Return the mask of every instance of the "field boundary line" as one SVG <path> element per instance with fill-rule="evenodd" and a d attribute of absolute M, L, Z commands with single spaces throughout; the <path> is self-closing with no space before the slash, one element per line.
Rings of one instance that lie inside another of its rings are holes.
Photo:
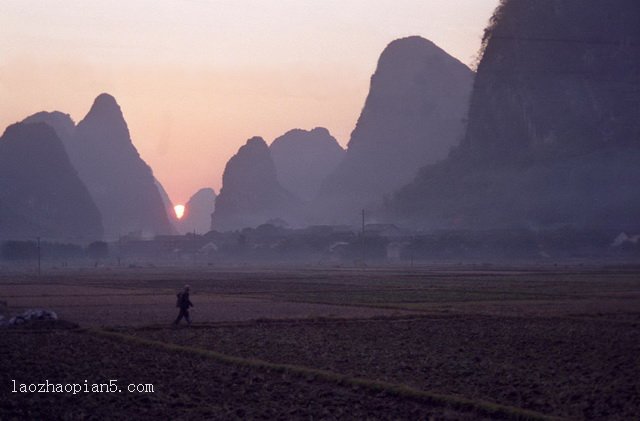
<path fill-rule="evenodd" d="M 344 386 L 360 387 L 372 392 L 383 392 L 398 397 L 423 402 L 434 406 L 475 413 L 499 419 L 526 421 L 559 420 L 563 418 L 550 416 L 527 409 L 504 405 L 482 400 L 474 400 L 454 395 L 448 395 L 416 389 L 405 385 L 350 376 L 329 371 L 291 364 L 273 363 L 264 360 L 234 356 L 211 350 L 168 343 L 144 338 L 99 328 L 88 328 L 83 332 L 110 339 L 153 348 L 166 351 L 176 352 L 208 358 L 223 364 L 254 368 L 263 370 L 289 374 L 313 380 L 318 379 Z"/>
<path fill-rule="evenodd" d="M 261 318 L 245 320 L 231 321 L 205 322 L 192 323 L 188 328 L 193 330 L 202 329 L 208 329 L 236 327 L 273 326 L 323 325 L 346 324 L 373 323 L 383 322 L 396 323 L 419 321 L 437 321 L 455 319 L 465 319 L 467 314 L 406 314 L 397 316 L 391 315 L 384 315 L 369 317 L 336 317 L 324 316 L 300 318 L 288 318 L 284 319 L 274 318 Z M 159 323 L 140 326 L 133 326 L 121 325 L 109 327 L 109 331 L 131 330 L 140 331 L 154 331 L 167 329 L 167 323 Z M 477 319 L 483 317 L 490 317 L 492 316 L 478 315 L 472 315 Z"/>

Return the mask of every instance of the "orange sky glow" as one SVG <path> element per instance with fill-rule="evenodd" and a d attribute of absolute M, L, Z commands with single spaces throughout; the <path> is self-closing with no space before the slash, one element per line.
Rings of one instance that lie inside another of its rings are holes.
<path fill-rule="evenodd" d="M 184 203 L 201 187 L 213 187 L 218 193 L 225 163 L 249 137 L 259 135 L 269 142 L 292 128 L 326 127 L 345 147 L 363 105 L 378 56 L 389 42 L 402 36 L 419 35 L 429 39 L 468 65 L 474 61 L 483 30 L 499 0 L 137 0 L 112 2 L 99 0 L 2 0 L 0 6 L 0 124 L 3 128 L 36 112 L 59 110 L 70 114 L 76 123 L 83 118 L 97 95 L 105 91 L 115 96 L 123 111 L 135 146 L 176 203 Z"/>

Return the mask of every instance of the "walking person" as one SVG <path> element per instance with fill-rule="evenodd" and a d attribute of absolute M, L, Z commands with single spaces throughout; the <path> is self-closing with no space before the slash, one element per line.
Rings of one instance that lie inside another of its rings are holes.
<path fill-rule="evenodd" d="M 189 285 L 185 285 L 183 291 L 177 294 L 177 301 L 176 305 L 180 310 L 178 315 L 175 321 L 174 320 L 174 325 L 178 325 L 184 316 L 189 326 L 191 323 L 191 319 L 189 313 L 189 308 L 194 306 L 193 305 L 189 297 L 190 287 Z"/>

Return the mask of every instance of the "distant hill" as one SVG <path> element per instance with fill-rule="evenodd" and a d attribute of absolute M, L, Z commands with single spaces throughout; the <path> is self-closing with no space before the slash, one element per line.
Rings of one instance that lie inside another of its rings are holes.
<path fill-rule="evenodd" d="M 388 206 L 394 218 L 421 227 L 463 227 L 472 228 L 517 227 L 538 228 L 568 226 L 584 229 L 639 230 L 640 226 L 637 216 L 640 211 L 640 74 L 640 3 L 633 0 L 606 2 L 595 0 L 541 0 L 533 2 L 506 0 L 499 6 L 485 35 L 483 54 L 479 66 L 470 105 L 467 132 L 460 146 L 446 163 L 425 168 L 413 182 L 398 193 Z"/>
<path fill-rule="evenodd" d="M 75 124 L 70 115 L 57 111 L 50 112 L 42 111 L 25 118 L 22 122 L 25 123 L 45 123 L 52 127 L 55 131 L 58 137 L 63 143 L 73 165 L 74 157 L 70 156 L 75 152 L 72 143 L 75 130 Z"/>
<path fill-rule="evenodd" d="M 272 219 L 281 219 L 290 224 L 297 224 L 300 220 L 300 201 L 279 184 L 275 167 L 268 146 L 262 138 L 255 137 L 248 140 L 228 162 L 223 173 L 223 185 L 219 195 L 216 200 L 215 209 L 212 219 L 212 228 L 219 231 L 227 231 L 257 226 L 265 223 Z"/>
<path fill-rule="evenodd" d="M 389 44 L 380 57 L 376 71 L 371 80 L 370 91 L 359 119 L 351 137 L 346 154 L 334 173 L 330 175 L 322 186 L 316 206 L 319 219 L 325 214 L 329 222 L 348 222 L 358 215 L 360 209 L 381 202 L 383 197 L 412 180 L 422 166 L 444 159 L 452 147 L 457 145 L 464 133 L 464 122 L 473 81 L 473 72 L 466 66 L 426 39 L 415 36 L 396 40 Z"/>
<path fill-rule="evenodd" d="M 167 234 L 174 233 L 150 168 L 141 158 L 131 140 L 128 128 L 120 108 L 113 97 L 107 94 L 101 94 L 95 100 L 91 109 L 84 119 L 78 123 L 74 135 L 75 164 L 81 177 L 85 182 L 102 214 L 107 239 L 112 239 L 125 234 L 134 232 L 146 235 Z"/>
<path fill-rule="evenodd" d="M 334 171 L 344 155 L 345 151 L 327 129 L 319 127 L 309 131 L 300 129 L 291 130 L 274 140 L 270 146 L 271 155 L 275 164 L 279 182 L 286 189 L 305 201 L 309 201 L 315 198 L 323 181 Z"/>
<path fill-rule="evenodd" d="M 61 141 L 51 127 L 42 123 L 18 123 L 8 127 L 0 139 L 0 239 L 27 239 L 32 240 L 37 237 L 81 243 L 85 243 L 101 239 L 103 235 L 101 216 L 87 189 L 78 176 L 69 159 Z"/>
<path fill-rule="evenodd" d="M 215 209 L 216 197 L 215 191 L 210 188 L 202 188 L 193 195 L 185 205 L 185 212 L 183 217 L 179 221 L 178 225 L 180 233 L 184 234 L 189 233 L 205 234 L 211 230 L 212 219 L 212 215 Z"/>
<path fill-rule="evenodd" d="M 76 134 L 76 126 L 69 115 L 58 111 L 48 112 L 42 111 L 30 116 L 23 120 L 24 123 L 33 123 L 40 122 L 45 123 L 54 128 L 58 136 L 62 141 L 73 165 L 75 169 L 86 168 L 91 165 L 85 161 L 87 156 L 92 156 L 94 160 L 98 154 L 97 150 L 87 155 L 87 149 L 83 141 L 79 141 Z M 175 232 L 173 213 L 173 206 L 161 183 L 154 178 L 154 181 L 164 205 L 168 221 L 171 225 L 171 232 Z M 125 233 L 130 232 L 144 232 L 151 234 L 149 228 L 145 228 L 146 224 L 135 227 L 134 223 L 134 229 L 125 232 L 128 228 L 117 229 L 117 231 Z M 138 155 L 133 144 L 131 148 L 117 146 L 115 147 L 121 149 L 120 153 L 129 154 L 133 157 Z M 113 122 L 120 127 L 120 137 L 125 136 L 122 127 L 124 120 L 120 121 L 117 113 L 114 114 Z M 83 170 L 80 174 L 83 181 L 89 186 L 95 186 L 95 180 L 90 176 L 88 181 L 83 178 L 87 173 Z M 91 195 L 103 195 L 102 188 L 97 191 L 90 190 Z M 132 162 L 133 167 L 141 167 L 140 163 L 133 159 Z M 112 238 L 116 238 L 113 232 L 107 235 Z M 108 207 L 102 211 L 113 212 Z M 145 167 L 146 166 L 140 157 L 139 159 Z M 124 127 L 127 133 L 126 123 L 124 123 Z M 165 232 L 164 230 L 157 233 Z M 112 200 L 119 200 L 115 198 Z"/>
<path fill-rule="evenodd" d="M 178 222 L 177 217 L 176 219 L 174 205 L 168 194 L 161 183 L 158 179 L 154 177 L 154 183 L 159 193 L 167 215 L 170 223 L 174 231 L 178 232 L 177 226 Z"/>

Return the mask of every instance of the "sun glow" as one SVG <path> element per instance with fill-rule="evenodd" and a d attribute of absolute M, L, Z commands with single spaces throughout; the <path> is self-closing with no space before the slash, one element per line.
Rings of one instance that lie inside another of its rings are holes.
<path fill-rule="evenodd" d="M 180 204 L 174 206 L 174 211 L 177 218 L 177 219 L 181 219 L 184 215 L 185 210 L 185 206 Z"/>

